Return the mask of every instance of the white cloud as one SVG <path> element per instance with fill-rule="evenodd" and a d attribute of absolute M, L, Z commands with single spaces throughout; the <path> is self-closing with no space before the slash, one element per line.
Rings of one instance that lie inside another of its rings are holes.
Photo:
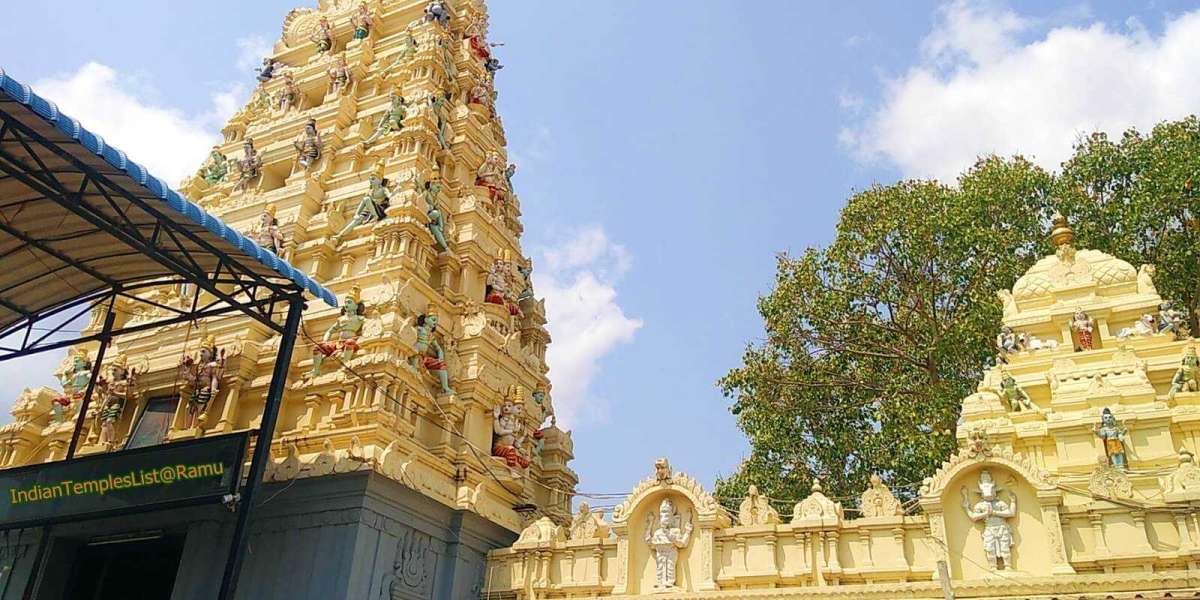
<path fill-rule="evenodd" d="M 549 330 L 553 340 L 547 355 L 553 389 L 553 397 L 559 422 L 566 429 L 581 419 L 602 420 L 607 418 L 606 401 L 592 395 L 589 388 L 600 368 L 600 361 L 618 346 L 632 341 L 636 331 L 644 324 L 641 320 L 627 317 L 617 301 L 616 281 L 630 268 L 631 259 L 624 247 L 611 241 L 600 226 L 578 229 L 559 245 L 541 250 L 538 269 L 534 274 L 535 289 L 545 298 Z"/>
<path fill-rule="evenodd" d="M 1043 28 L 1043 22 L 989 3 L 970 3 L 959 0 L 939 8 L 934 28 L 922 42 L 920 62 L 898 78 L 885 82 L 882 103 L 864 119 L 843 129 L 838 139 L 862 161 L 888 161 L 908 176 L 930 176 L 950 181 L 983 154 L 1022 154 L 1048 168 L 1057 168 L 1071 153 L 1073 144 L 1083 135 L 1099 130 L 1116 136 L 1129 127 L 1147 129 L 1162 120 L 1183 118 L 1200 107 L 1200 80 L 1193 73 L 1200 56 L 1200 10 L 1169 19 L 1158 36 L 1150 35 L 1138 20 L 1127 21 L 1125 30 L 1116 30 L 1100 22 Z M 1032 31 L 1041 28 L 1046 33 L 1032 40 Z M 1077 21 L 1081 12 L 1068 16 Z"/>
<path fill-rule="evenodd" d="M 141 98 L 134 82 L 119 75 L 114 69 L 96 62 L 89 62 L 73 73 L 44 79 L 33 84 L 34 90 L 57 104 L 61 110 L 94 132 L 104 137 L 106 142 L 124 151 L 132 160 L 137 161 L 171 185 L 176 185 L 199 166 L 213 144 L 220 140 L 219 128 L 239 106 L 239 97 L 244 97 L 245 87 L 232 85 L 213 95 L 211 109 L 193 118 L 179 110 L 154 103 Z"/>

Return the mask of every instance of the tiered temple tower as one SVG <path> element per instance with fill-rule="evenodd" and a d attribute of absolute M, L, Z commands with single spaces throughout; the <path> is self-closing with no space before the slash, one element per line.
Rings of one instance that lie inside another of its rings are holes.
<path fill-rule="evenodd" d="M 224 138 L 198 173 L 181 184 L 184 195 L 329 287 L 342 299 L 342 311 L 312 304 L 306 313 L 278 423 L 268 481 L 282 481 L 350 471 L 371 471 L 400 482 L 440 507 L 477 514 L 515 535 L 531 520 L 545 515 L 566 522 L 577 477 L 567 464 L 573 458 L 571 435 L 555 427 L 545 356 L 549 341 L 543 302 L 535 298 L 529 276 L 532 266 L 521 250 L 520 202 L 513 189 L 504 131 L 494 106 L 496 61 L 486 40 L 487 16 L 482 0 L 320 0 L 318 7 L 291 11 L 250 102 L 222 129 Z M 279 339 L 247 318 L 230 318 L 120 338 L 111 350 L 138 373 L 134 394 L 115 420 L 113 440 L 101 440 L 103 399 L 96 402 L 82 453 L 184 439 L 257 427 Z M 1 438 L 0 466 L 12 466 L 62 458 L 73 420 L 56 421 L 49 409 L 57 392 L 44 388 L 23 393 Z M 215 349 L 224 369 L 213 391 L 181 374 L 180 363 L 207 348 Z M 152 298 L 163 305 L 192 301 L 192 289 L 161 289 Z M 128 321 L 151 317 L 161 309 L 132 304 L 120 315 Z"/>
<path fill-rule="evenodd" d="M 964 598 L 1142 598 L 1193 595 L 1200 577 L 1200 469 L 1193 458 L 1200 449 L 1200 367 L 1185 316 L 1157 293 L 1153 265 L 1135 266 L 1100 251 L 1077 249 L 1067 220 L 1056 216 L 1051 238 L 1054 250 L 999 295 L 1004 311 L 996 366 L 987 370 L 976 392 L 963 400 L 958 451 L 922 482 L 913 503 L 905 506 L 878 477 L 856 502 L 834 502 L 815 483 L 811 495 L 782 509 L 752 488 L 734 515 L 687 475 L 673 472 L 665 460 L 605 519 L 583 506 L 567 528 L 546 519 L 531 524 L 512 547 L 489 555 L 489 598 L 586 598 L 675 592 L 671 598 L 729 597 L 730 590 L 751 590 L 738 597 L 792 599 L 861 598 L 878 600 Z"/>

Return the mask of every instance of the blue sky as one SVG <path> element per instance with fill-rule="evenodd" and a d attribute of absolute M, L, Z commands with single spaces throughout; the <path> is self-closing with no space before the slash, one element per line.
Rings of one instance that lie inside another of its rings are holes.
<path fill-rule="evenodd" d="M 574 431 L 581 491 L 622 492 L 649 473 L 653 458 L 664 455 L 706 484 L 736 468 L 747 448 L 714 382 L 738 362 L 745 344 L 762 334 L 754 301 L 772 286 L 775 255 L 825 243 L 832 237 L 838 211 L 853 190 L 906 177 L 951 177 L 980 154 L 1022 152 L 1053 169 L 1080 133 L 1097 129 L 1116 132 L 1193 112 L 1200 98 L 1193 66 L 1200 61 L 1200 17 L 1186 3 L 880 2 L 564 0 L 491 0 L 491 38 L 504 65 L 497 84 L 526 225 L 524 249 L 537 260 L 538 293 L 547 297 L 554 340 L 551 362 L 556 401 Z M 169 178 L 197 166 L 222 120 L 250 93 L 258 51 L 274 40 L 295 0 L 75 1 L 60 3 L 10 3 L 0 24 L 0 66 L 53 99 L 135 157 Z M 6 404 L 24 384 L 39 382 L 34 366 L 0 367 L 0 395 Z"/>

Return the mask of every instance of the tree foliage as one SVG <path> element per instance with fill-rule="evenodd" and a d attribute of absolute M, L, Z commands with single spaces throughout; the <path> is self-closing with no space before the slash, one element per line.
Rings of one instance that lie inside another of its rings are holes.
<path fill-rule="evenodd" d="M 879 473 L 903 497 L 952 453 L 961 399 L 972 392 L 995 353 L 993 344 L 1002 312 L 995 291 L 1008 287 L 1038 259 L 1052 251 L 1046 235 L 1050 215 L 1057 210 L 1071 217 L 1079 246 L 1100 249 L 1135 264 L 1157 263 L 1160 293 L 1194 312 L 1200 295 L 1200 225 L 1196 189 L 1200 171 L 1200 123 L 1194 118 L 1158 125 L 1148 137 L 1131 130 L 1117 143 L 1098 133 L 1083 140 L 1059 174 L 1051 174 L 1024 159 L 984 158 L 950 186 L 931 181 L 904 181 L 855 193 L 842 212 L 833 243 L 795 256 L 779 256 L 774 290 L 757 302 L 767 330 L 765 339 L 746 348 L 742 364 L 718 382 L 751 445 L 751 453 L 735 474 L 718 482 L 719 497 L 739 498 L 752 483 L 770 497 L 793 502 L 808 495 L 813 477 L 820 477 L 828 495 L 850 499 L 866 489 L 871 473 Z"/>

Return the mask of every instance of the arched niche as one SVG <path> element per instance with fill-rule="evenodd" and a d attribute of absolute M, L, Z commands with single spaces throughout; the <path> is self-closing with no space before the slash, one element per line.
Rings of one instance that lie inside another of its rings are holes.
<path fill-rule="evenodd" d="M 984 550 L 983 535 L 985 521 L 971 521 L 963 507 L 963 489 L 969 492 L 969 505 L 973 506 L 980 501 L 979 484 L 981 474 L 985 469 L 997 485 L 1000 499 L 1006 502 L 1016 499 L 1017 511 L 1007 521 L 1012 537 L 1011 564 L 1007 569 L 1024 575 L 1039 576 L 1073 573 L 1066 556 L 1059 513 L 1063 494 L 1044 470 L 1006 449 L 990 448 L 983 439 L 973 439 L 970 445 L 946 461 L 934 476 L 926 479 L 921 489 L 920 504 L 928 519 L 935 555 L 947 562 L 953 579 L 980 579 L 999 576 L 992 568 Z"/>
<path fill-rule="evenodd" d="M 660 465 L 655 476 L 643 480 L 613 511 L 612 531 L 618 539 L 617 582 L 612 594 L 648 594 L 653 592 L 656 579 L 654 553 L 645 540 L 647 517 L 658 513 L 662 500 L 670 498 L 681 518 L 689 514 L 694 529 L 686 546 L 679 551 L 676 570 L 676 588 L 686 592 L 716 590 L 713 569 L 713 530 L 730 526 L 730 521 L 715 499 L 693 479 L 682 473 L 671 473 L 668 466 L 664 467 Z"/>

